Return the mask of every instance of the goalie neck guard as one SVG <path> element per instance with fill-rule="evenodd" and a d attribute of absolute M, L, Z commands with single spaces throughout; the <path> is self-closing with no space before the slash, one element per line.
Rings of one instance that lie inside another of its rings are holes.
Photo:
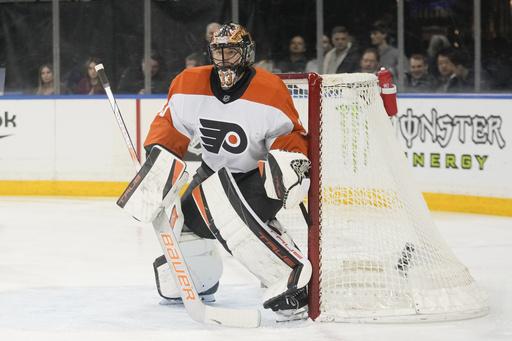
<path fill-rule="evenodd" d="M 242 76 L 249 66 L 254 63 L 254 43 L 247 29 L 237 24 L 230 23 L 223 25 L 214 33 L 208 49 L 210 59 L 216 70 L 219 76 L 221 86 L 223 90 L 229 90 Z"/>

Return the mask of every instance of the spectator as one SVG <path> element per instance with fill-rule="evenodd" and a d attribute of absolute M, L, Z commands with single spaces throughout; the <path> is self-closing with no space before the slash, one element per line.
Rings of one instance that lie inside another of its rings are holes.
<path fill-rule="evenodd" d="M 306 64 L 305 72 L 310 73 L 308 72 L 313 72 L 320 73 L 321 71 L 318 65 L 318 61 L 316 58 L 311 60 Z M 333 47 L 330 40 L 329 36 L 328 36 L 324 34 L 322 40 L 322 47 L 324 58 L 326 54 L 326 53 L 330 51 Z"/>
<path fill-rule="evenodd" d="M 97 72 L 96 71 L 95 66 L 101 63 L 100 59 L 96 57 L 90 57 L 86 62 L 83 69 L 84 77 L 79 81 L 77 90 L 79 94 L 90 95 L 101 94 L 105 94 L 105 91 L 102 85 Z"/>
<path fill-rule="evenodd" d="M 439 75 L 437 77 L 437 92 L 446 92 L 451 79 L 456 76 L 454 72 L 455 68 L 451 61 L 450 56 L 452 52 L 451 48 L 446 48 L 438 52 L 437 58 L 437 67 Z"/>
<path fill-rule="evenodd" d="M 450 59 L 454 67 L 454 73 L 456 77 L 452 79 L 447 88 L 447 92 L 473 92 L 475 85 L 475 76 L 472 63 L 472 58 L 468 52 L 461 49 L 453 51 L 450 56 Z M 486 70 L 482 68 L 481 72 L 480 87 L 481 90 L 490 90 L 490 77 Z"/>
<path fill-rule="evenodd" d="M 212 38 L 214 33 L 219 29 L 221 25 L 219 23 L 213 22 L 211 23 L 209 23 L 206 27 L 205 37 L 205 41 L 208 47 L 208 45 Z"/>
<path fill-rule="evenodd" d="M 38 72 L 38 87 L 36 91 L 35 90 L 35 95 L 51 95 L 55 94 L 54 77 L 53 69 L 53 65 L 49 63 L 44 63 L 46 64 L 41 65 Z M 61 83 L 60 86 L 60 94 L 70 94 L 69 90 L 65 84 Z"/>
<path fill-rule="evenodd" d="M 360 61 L 360 66 L 361 68 L 359 72 L 366 73 L 371 73 L 377 75 L 377 74 L 381 67 L 380 62 L 378 51 L 374 48 L 367 48 L 363 53 L 363 54 Z"/>
<path fill-rule="evenodd" d="M 430 38 L 427 52 L 428 64 L 430 72 L 436 77 L 439 75 L 437 65 L 437 57 L 438 53 L 442 50 L 450 47 L 450 43 L 448 39 L 445 35 L 434 35 Z"/>
<path fill-rule="evenodd" d="M 406 90 L 409 92 L 426 92 L 426 93 L 434 91 L 436 87 L 436 80 L 434 76 L 429 73 L 428 63 L 426 57 L 420 54 L 414 54 L 409 58 L 410 68 L 410 72 L 406 74 Z"/>
<path fill-rule="evenodd" d="M 344 73 L 351 72 L 358 72 L 360 65 L 360 54 L 352 45 L 351 39 L 348 30 L 342 26 L 338 26 L 333 28 L 331 36 L 331 41 L 334 48 L 325 54 L 323 69 L 324 74 Z"/>
<path fill-rule="evenodd" d="M 199 53 L 192 53 L 185 58 L 185 68 L 190 68 L 194 67 L 201 66 L 205 65 L 205 63 L 203 55 Z"/>
<path fill-rule="evenodd" d="M 287 73 L 300 73 L 305 71 L 307 60 L 305 53 L 306 53 L 306 45 L 303 37 L 299 36 L 295 36 L 290 40 L 289 47 L 289 56 L 282 60 L 277 63 L 277 68 L 280 72 Z"/>
<path fill-rule="evenodd" d="M 119 93 L 138 94 L 145 94 L 145 61 L 143 57 L 139 67 L 130 67 L 123 72 L 117 90 Z M 158 51 L 152 49 L 151 58 L 151 94 L 158 94 L 167 93 L 168 91 L 170 79 L 164 75 L 161 69 L 162 67 L 162 60 Z"/>
<path fill-rule="evenodd" d="M 221 25 L 219 23 L 215 22 L 211 22 L 206 26 L 204 39 L 205 39 L 199 50 L 202 54 L 205 65 L 211 64 L 210 63 L 210 58 L 208 54 L 208 47 L 212 38 L 213 34 L 219 29 Z"/>
<path fill-rule="evenodd" d="M 53 66 L 50 64 L 44 64 L 39 68 L 38 77 L 38 88 L 35 94 L 38 95 L 50 95 L 54 94 L 54 85 Z"/>
<path fill-rule="evenodd" d="M 396 48 L 388 44 L 387 40 L 388 36 L 388 30 L 384 25 L 378 24 L 373 26 L 370 36 L 371 40 L 371 44 L 378 50 L 380 58 L 381 65 L 390 71 L 392 75 L 393 79 L 397 79 L 400 73 L 398 69 L 399 50 Z M 404 64 L 405 72 L 408 72 L 409 68 L 409 64 L 408 60 L 404 57 Z"/>

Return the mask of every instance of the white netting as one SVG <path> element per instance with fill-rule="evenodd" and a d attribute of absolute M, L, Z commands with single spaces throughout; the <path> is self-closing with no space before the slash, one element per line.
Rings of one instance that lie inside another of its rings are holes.
<path fill-rule="evenodd" d="M 340 75 L 322 75 L 321 118 L 309 117 L 321 121 L 320 146 L 320 160 L 311 160 L 320 163 L 321 192 L 320 239 L 320 321 L 356 321 L 375 322 L 441 320 L 466 318 L 485 314 L 488 310 L 487 300 L 467 269 L 455 256 L 439 234 L 421 193 L 415 186 L 403 151 L 396 140 L 392 126 L 383 106 L 376 77 L 370 74 L 344 74 Z M 307 244 L 307 233 L 298 213 L 283 212 L 279 218 L 301 247 Z M 295 97 L 295 104 L 302 117 L 307 114 L 307 100 Z M 292 88 L 307 89 L 307 84 L 292 79 Z"/>

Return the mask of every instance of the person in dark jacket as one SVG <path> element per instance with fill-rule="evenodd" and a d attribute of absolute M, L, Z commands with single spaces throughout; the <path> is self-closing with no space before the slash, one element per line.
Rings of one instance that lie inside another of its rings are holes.
<path fill-rule="evenodd" d="M 331 36 L 331 40 L 334 47 L 325 55 L 323 73 L 325 74 L 344 73 L 357 72 L 360 67 L 360 62 L 361 56 L 358 50 L 351 41 L 351 38 L 347 29 L 341 25 L 333 28 Z"/>

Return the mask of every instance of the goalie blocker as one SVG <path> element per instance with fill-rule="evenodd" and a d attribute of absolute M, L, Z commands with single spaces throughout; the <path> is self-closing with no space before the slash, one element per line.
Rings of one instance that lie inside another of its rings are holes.
<path fill-rule="evenodd" d="M 181 160 L 159 145 L 155 145 L 152 149 L 145 163 L 118 200 L 117 205 L 131 213 L 134 218 L 142 222 L 148 223 L 153 221 L 161 210 L 169 207 L 176 198 L 179 198 L 180 191 L 185 184 L 188 178 L 188 174 L 185 170 L 187 165 Z"/>

